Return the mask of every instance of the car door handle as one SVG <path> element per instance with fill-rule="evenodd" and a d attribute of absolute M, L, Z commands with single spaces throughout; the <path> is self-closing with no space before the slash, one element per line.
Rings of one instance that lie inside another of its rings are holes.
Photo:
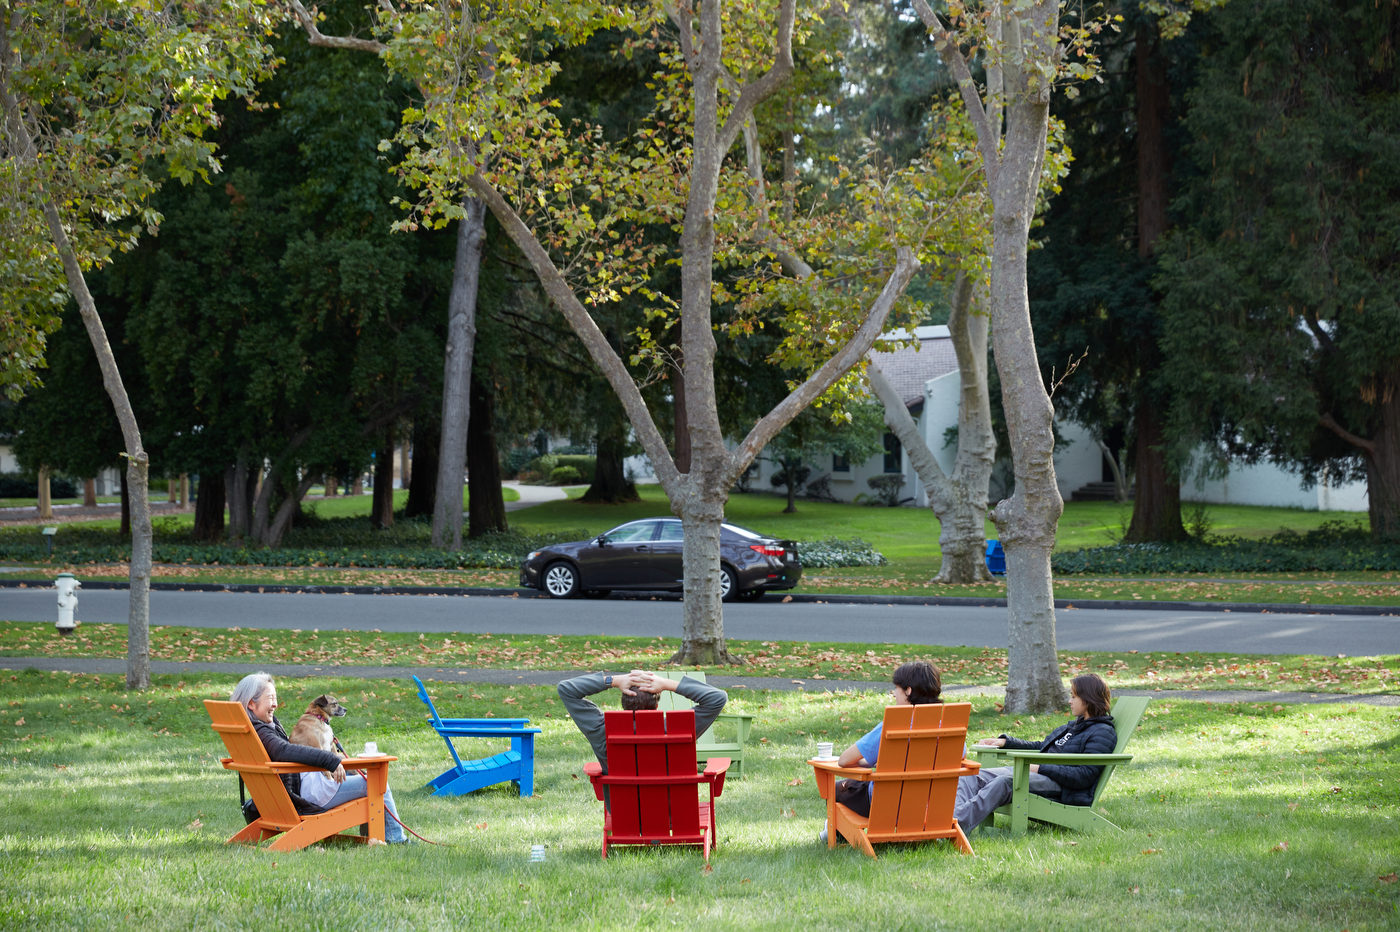
<path fill-rule="evenodd" d="M 649 546 L 642 545 L 644 546 L 638 546 L 633 549 L 637 552 L 647 552 L 650 550 Z"/>

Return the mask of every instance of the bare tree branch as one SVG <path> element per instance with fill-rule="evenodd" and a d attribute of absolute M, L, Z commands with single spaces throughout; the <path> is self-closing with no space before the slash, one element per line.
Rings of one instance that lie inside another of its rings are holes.
<path fill-rule="evenodd" d="M 966 59 L 961 51 L 957 37 L 948 31 L 926 0 L 912 0 L 914 8 L 935 40 L 936 48 L 955 79 L 969 116 L 977 132 L 979 147 L 985 166 L 989 187 L 995 185 L 999 167 L 998 152 L 1000 128 L 991 123 Z M 999 4 L 992 15 L 1000 16 Z"/>
<path fill-rule="evenodd" d="M 1319 424 L 1334 433 L 1342 439 L 1364 451 L 1368 456 L 1374 458 L 1376 454 L 1376 446 L 1374 442 L 1361 437 L 1346 430 L 1334 419 L 1330 413 L 1324 413 L 1319 418 Z"/>
<path fill-rule="evenodd" d="M 288 0 L 290 8 L 308 36 L 309 44 L 320 47 L 356 50 L 380 54 L 387 50 L 387 46 L 377 40 L 348 37 L 326 36 L 317 28 L 315 15 L 307 10 L 299 0 Z M 385 6 L 391 13 L 393 6 Z"/>
<path fill-rule="evenodd" d="M 895 303 L 921 265 L 911 249 L 902 246 L 898 249 L 895 268 L 856 333 L 841 350 L 824 364 L 757 423 L 730 457 L 729 483 L 735 481 L 774 436 L 813 401 L 823 394 L 867 354 L 883 330 L 885 322 Z"/>

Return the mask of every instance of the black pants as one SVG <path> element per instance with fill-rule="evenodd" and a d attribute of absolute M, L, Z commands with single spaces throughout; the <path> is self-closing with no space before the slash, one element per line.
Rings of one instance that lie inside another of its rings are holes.
<path fill-rule="evenodd" d="M 850 779 L 837 780 L 835 791 L 835 801 L 844 805 L 857 815 L 864 817 L 869 817 L 871 805 L 871 797 L 868 782 Z"/>

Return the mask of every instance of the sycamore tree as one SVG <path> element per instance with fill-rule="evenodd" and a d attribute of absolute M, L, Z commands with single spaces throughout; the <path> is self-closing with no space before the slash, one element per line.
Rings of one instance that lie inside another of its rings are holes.
<path fill-rule="evenodd" d="M 201 137 L 216 122 L 215 101 L 232 93 L 249 94 L 268 61 L 262 4 L 224 0 L 170 4 L 108 0 L 0 0 L 0 221 L 5 228 L 0 263 L 19 274 L 0 276 L 0 304 L 12 319 L 4 334 L 16 345 L 15 363 L 7 346 L 5 382 L 12 386 L 32 376 L 44 331 L 53 327 L 56 295 L 66 292 L 77 304 L 122 430 L 131 500 L 132 532 L 127 687 L 149 686 L 149 586 L 152 536 L 147 491 L 149 463 L 136 418 L 85 276 L 134 243 L 142 229 L 154 229 L 161 218 L 146 203 L 164 173 L 188 182 L 218 169 L 211 146 Z"/>
<path fill-rule="evenodd" d="M 1050 557 L 1063 504 L 1054 474 L 1054 410 L 1040 373 L 1029 310 L 1026 275 L 1029 236 L 1046 157 L 1050 98 L 1059 81 L 1091 77 L 1096 64 L 1087 43 L 1102 25 L 1062 15 L 1058 0 L 972 3 L 949 2 L 941 15 L 924 0 L 913 2 L 957 85 L 976 133 L 987 196 L 991 204 L 990 305 L 992 345 L 1000 379 L 1016 484 L 1015 492 L 991 511 L 1007 556 L 1009 649 L 1006 709 L 1026 713 L 1064 708 L 1067 698 L 1059 673 Z M 988 81 L 980 86 L 970 68 L 979 55 Z"/>

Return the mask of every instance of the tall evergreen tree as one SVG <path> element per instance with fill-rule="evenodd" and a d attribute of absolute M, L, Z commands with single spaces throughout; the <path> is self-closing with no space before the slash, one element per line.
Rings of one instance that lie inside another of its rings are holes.
<path fill-rule="evenodd" d="M 1219 456 L 1284 463 L 1309 480 L 1367 478 L 1372 532 L 1379 539 L 1400 539 L 1400 141 L 1400 75 L 1395 61 L 1400 19 L 1393 4 L 1359 0 L 1255 0 L 1229 3 L 1214 17 L 1220 31 L 1207 48 L 1186 119 L 1191 152 L 1206 174 L 1189 184 L 1177 210 L 1193 221 L 1171 240 L 1157 285 L 1165 291 L 1167 375 L 1174 394 L 1173 423 L 1184 444 L 1208 439 Z"/>

